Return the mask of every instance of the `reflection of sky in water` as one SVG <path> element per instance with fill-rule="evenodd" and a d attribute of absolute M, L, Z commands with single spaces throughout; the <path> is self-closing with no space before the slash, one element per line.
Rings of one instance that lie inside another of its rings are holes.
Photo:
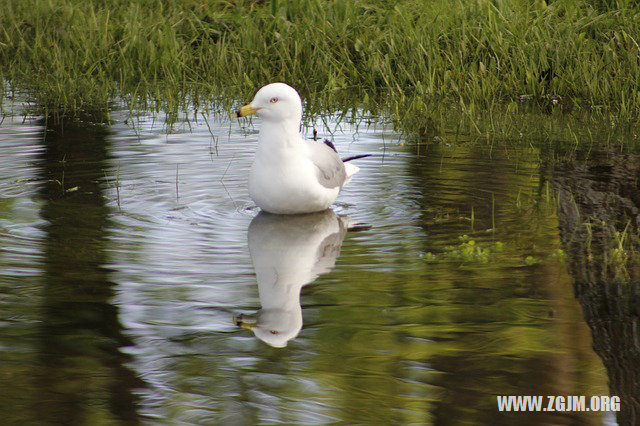
<path fill-rule="evenodd" d="M 124 327 L 146 343 L 132 349 L 142 370 L 155 366 L 144 378 L 157 390 L 147 396 L 152 400 L 172 397 L 159 391 L 171 389 L 183 377 L 172 377 L 174 357 L 191 353 L 182 340 L 186 338 L 198 353 L 202 349 L 190 335 L 206 333 L 216 342 L 215 352 L 210 357 L 232 369 L 238 362 L 245 368 L 254 369 L 261 359 L 252 352 L 261 349 L 258 341 L 237 330 L 231 319 L 231 312 L 251 312 L 260 309 L 254 271 L 248 255 L 247 230 L 252 217 L 257 213 L 248 196 L 246 182 L 255 146 L 256 130 L 245 131 L 235 122 L 213 130 L 213 139 L 205 122 L 191 123 L 191 133 L 165 134 L 162 129 L 150 130 L 141 125 L 140 140 L 115 137 L 112 169 L 119 169 L 121 214 L 114 215 L 119 224 L 112 237 L 116 243 L 113 255 L 115 281 L 120 284 L 117 299 Z M 334 140 L 339 151 L 343 156 L 361 153 L 376 153 L 380 156 L 357 161 L 362 170 L 343 191 L 336 207 L 337 213 L 353 215 L 353 220 L 377 226 L 410 227 L 411 213 L 407 211 L 402 189 L 407 186 L 403 179 L 401 157 L 393 150 L 392 139 L 398 136 L 379 127 L 363 141 L 354 141 L 348 126 L 345 133 L 335 132 Z M 328 391 L 317 383 L 313 386 L 321 394 Z M 307 410 L 306 403 L 300 409 L 290 408 L 299 414 Z M 108 193 L 112 200 L 118 197 L 113 188 Z M 262 373 L 254 372 L 255 380 L 263 380 Z M 383 136 L 388 148 L 383 157 Z M 176 168 L 178 176 L 178 197 L 176 197 Z M 258 400 L 269 397 L 258 392 Z"/>
<path fill-rule="evenodd" d="M 233 323 L 233 313 L 253 313 L 261 309 L 255 273 L 249 253 L 246 230 L 256 213 L 245 186 L 260 123 L 196 120 L 167 133 L 161 122 L 142 115 L 134 130 L 124 122 L 126 115 L 114 113 L 107 139 L 111 149 L 101 185 L 110 216 L 106 266 L 115 291 L 113 299 L 123 331 L 134 343 L 121 349 L 132 355 L 129 365 L 144 381 L 140 412 L 150 417 L 189 422 L 236 424 L 279 421 L 288 423 L 359 422 L 409 423 L 447 416 L 462 420 L 477 417 L 481 423 L 495 417 L 495 393 L 606 394 L 599 365 L 590 349 L 589 335 L 571 293 L 570 281 L 561 262 L 548 261 L 548 254 L 559 247 L 553 203 L 543 203 L 536 152 L 491 152 L 481 148 L 423 147 L 419 155 L 398 143 L 400 136 L 384 126 L 360 124 L 358 128 L 329 121 L 335 145 L 343 156 L 372 152 L 376 156 L 356 161 L 361 170 L 339 196 L 334 211 L 372 229 L 346 235 L 335 268 L 301 289 L 304 328 L 283 350 L 269 347 Z M 39 211 L 47 201 L 37 195 L 41 128 L 8 117 L 0 128 L 0 264 L 0 275 L 9 285 L 1 293 L 0 306 L 7 315 L 0 323 L 3 347 L 23 347 L 3 353 L 29 353 L 21 334 L 33 334 L 30 324 L 37 321 L 42 264 L 43 224 Z M 472 250 L 470 262 L 463 259 L 470 242 L 459 238 L 465 233 L 487 256 L 488 262 Z M 504 252 L 494 250 L 496 240 L 505 244 Z M 319 120 L 320 134 L 328 134 Z M 524 264 L 528 255 L 535 264 Z"/>

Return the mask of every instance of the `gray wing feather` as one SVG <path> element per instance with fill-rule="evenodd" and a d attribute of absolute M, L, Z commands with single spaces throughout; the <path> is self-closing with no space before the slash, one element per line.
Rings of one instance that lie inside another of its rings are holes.
<path fill-rule="evenodd" d="M 347 179 L 346 172 L 342 161 L 336 152 L 323 143 L 313 142 L 309 142 L 311 154 L 311 159 L 316 168 L 316 173 L 320 184 L 327 188 L 332 188 L 341 187 Z"/>

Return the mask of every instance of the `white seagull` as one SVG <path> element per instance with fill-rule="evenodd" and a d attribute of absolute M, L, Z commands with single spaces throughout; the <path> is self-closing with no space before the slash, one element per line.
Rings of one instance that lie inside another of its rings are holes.
<path fill-rule="evenodd" d="M 249 177 L 249 193 L 251 198 L 262 210 L 277 214 L 295 214 L 315 212 L 325 210 L 335 201 L 340 190 L 360 168 L 346 161 L 369 156 L 361 155 L 341 159 L 330 142 L 305 141 L 299 132 L 302 115 L 302 106 L 301 99 L 297 91 L 285 83 L 272 83 L 261 88 L 256 94 L 252 102 L 242 107 L 237 113 L 238 118 L 255 114 L 263 119 L 258 139 L 258 146 Z"/>

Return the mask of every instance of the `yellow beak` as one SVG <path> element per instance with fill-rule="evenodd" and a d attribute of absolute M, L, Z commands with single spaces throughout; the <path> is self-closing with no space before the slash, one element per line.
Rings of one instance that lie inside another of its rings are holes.
<path fill-rule="evenodd" d="M 250 330 L 256 327 L 257 326 L 255 316 L 253 315 L 247 315 L 239 314 L 238 316 L 234 315 L 233 320 L 234 323 L 238 326 L 244 329 Z"/>
<path fill-rule="evenodd" d="M 256 327 L 256 324 L 244 322 L 241 322 L 239 325 L 240 327 L 244 329 L 251 330 Z"/>
<path fill-rule="evenodd" d="M 255 113 L 259 110 L 252 108 L 250 104 L 244 106 L 239 110 L 237 112 L 237 117 L 244 117 L 250 115 L 257 114 Z"/>

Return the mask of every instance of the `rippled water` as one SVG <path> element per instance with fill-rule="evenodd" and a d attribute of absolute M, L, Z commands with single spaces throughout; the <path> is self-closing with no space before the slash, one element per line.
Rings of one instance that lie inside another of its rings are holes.
<path fill-rule="evenodd" d="M 111 423 L 230 424 L 280 423 L 413 424 L 598 424 L 615 422 L 613 413 L 498 413 L 495 395 L 609 395 L 607 373 L 594 349 L 590 331 L 574 293 L 559 232 L 557 196 L 549 182 L 552 177 L 537 149 L 498 149 L 476 144 L 409 146 L 387 125 L 363 122 L 356 126 L 328 119 L 329 128 L 317 123 L 321 133 L 329 134 L 342 155 L 376 154 L 358 161 L 361 170 L 341 194 L 332 212 L 300 219 L 260 215 L 248 196 L 246 181 L 260 125 L 209 117 L 182 121 L 169 131 L 162 121 L 143 114 L 134 119 L 116 111 L 112 125 L 46 122 L 38 117 L 7 116 L 0 127 L 0 305 L 0 409 L 12 424 L 107 424 Z"/>

